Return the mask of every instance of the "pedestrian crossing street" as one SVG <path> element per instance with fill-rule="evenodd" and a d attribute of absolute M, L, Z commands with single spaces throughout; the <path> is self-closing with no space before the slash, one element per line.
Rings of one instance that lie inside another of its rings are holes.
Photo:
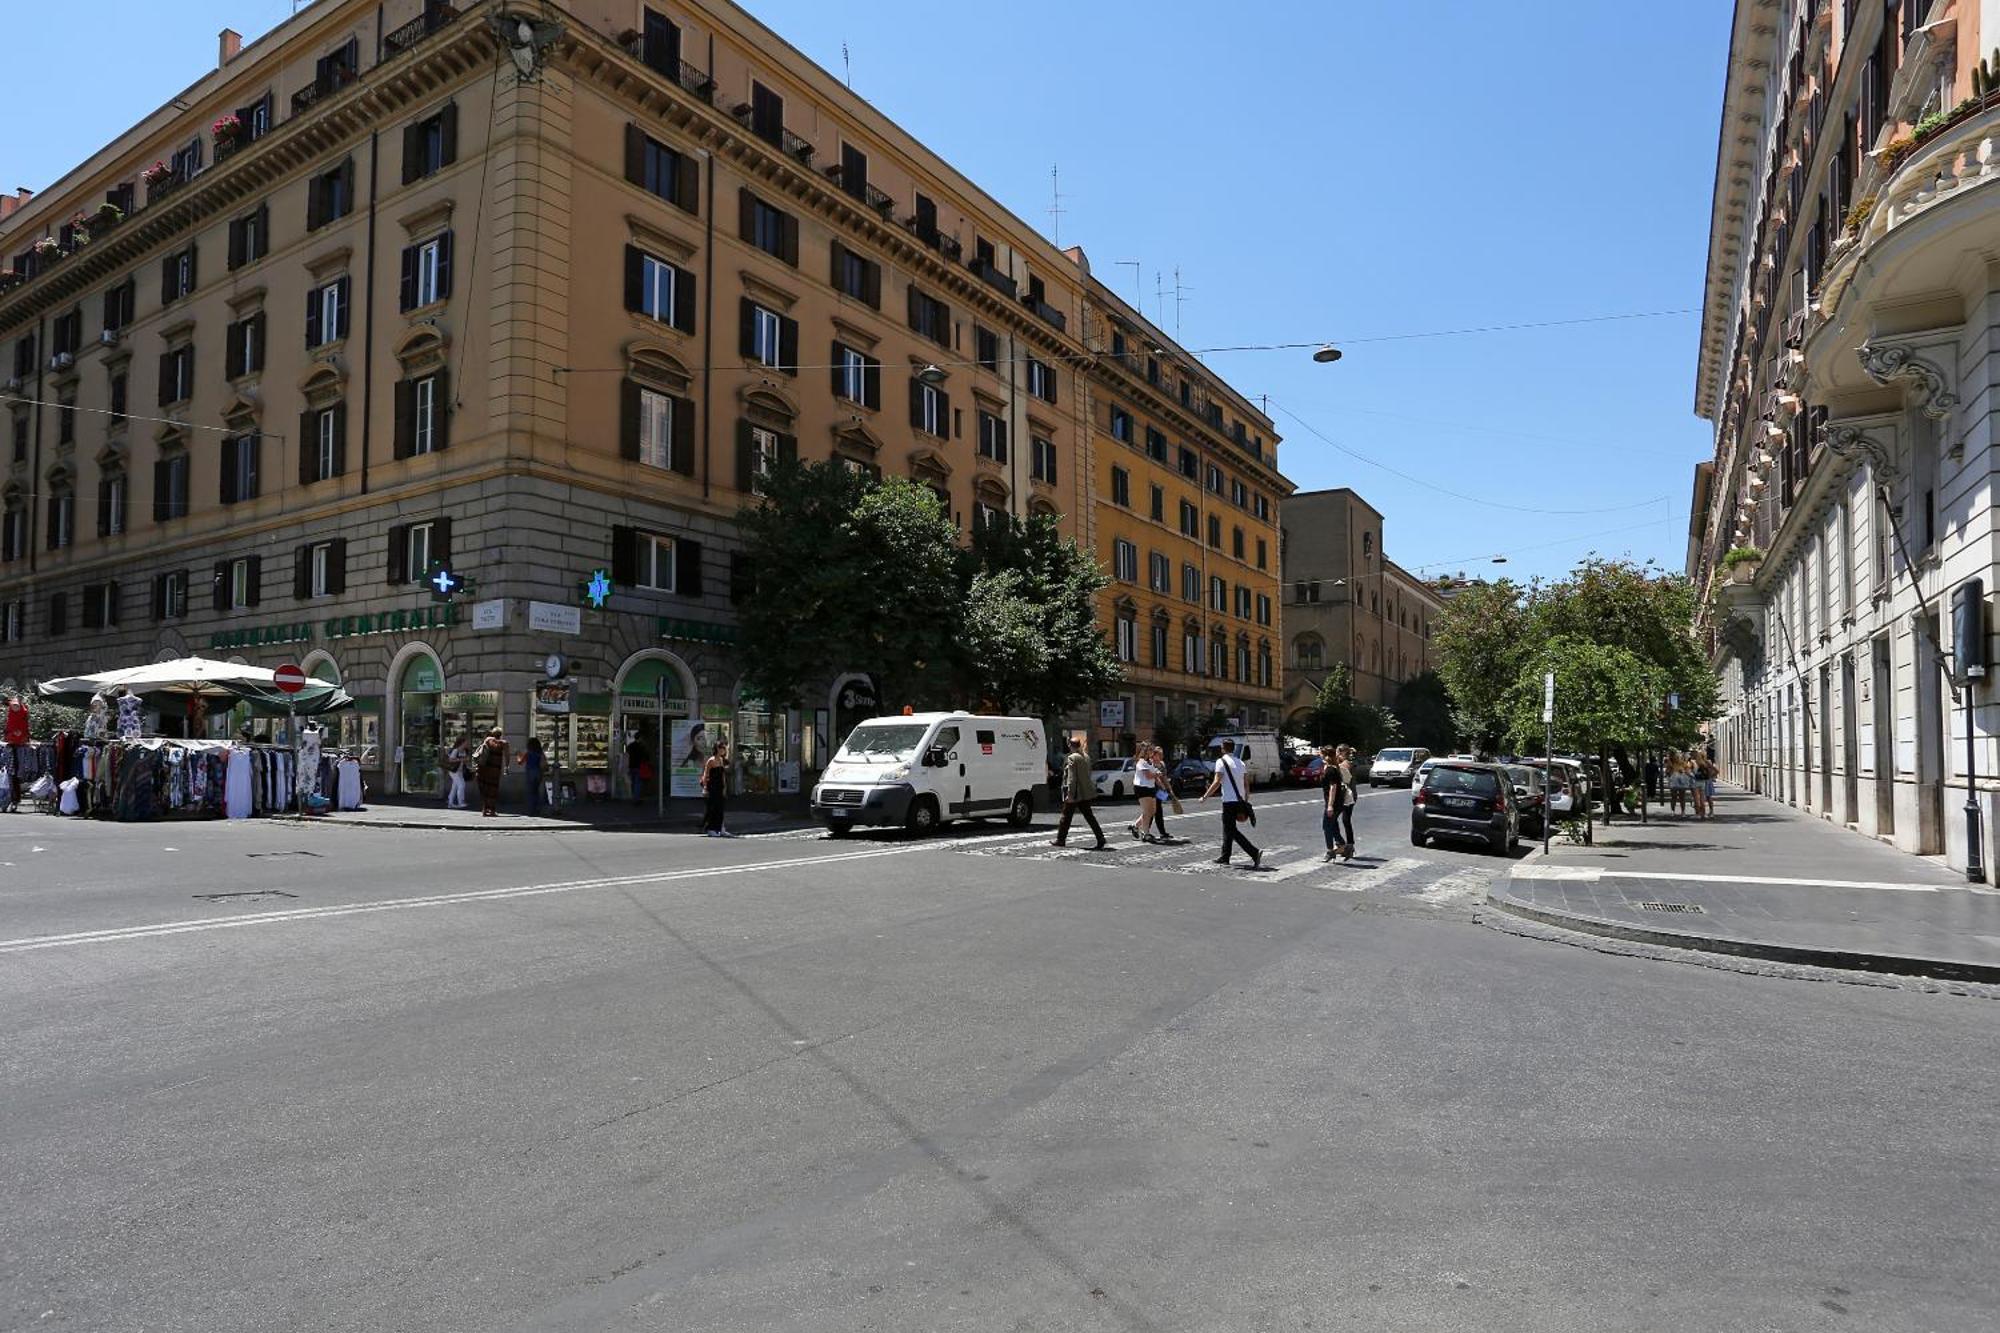
<path fill-rule="evenodd" d="M 1164 846 L 1129 839 L 1122 825 L 1107 826 L 1107 847 L 1096 850 L 1087 830 L 1073 832 L 1070 846 L 1053 848 L 1049 829 L 940 838 L 933 847 L 947 854 L 1030 862 L 1059 863 L 1089 870 L 1139 870 L 1182 875 L 1218 877 L 1306 890 L 1351 894 L 1385 894 L 1439 908 L 1473 905 L 1483 900 L 1488 886 L 1504 868 L 1501 864 L 1474 865 L 1401 856 L 1359 856 L 1351 862 L 1327 862 L 1318 844 L 1274 843 L 1263 847 L 1263 868 L 1254 870 L 1240 855 L 1231 865 L 1217 864 L 1215 839 L 1205 837 Z M 814 840 L 828 836 L 816 828 L 749 835 L 756 840 Z"/>

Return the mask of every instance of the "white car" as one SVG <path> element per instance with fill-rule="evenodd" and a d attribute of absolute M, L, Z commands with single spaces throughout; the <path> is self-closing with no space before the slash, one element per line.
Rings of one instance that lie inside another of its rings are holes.
<path fill-rule="evenodd" d="M 1409 783 L 1413 801 L 1417 791 L 1422 788 L 1425 779 L 1429 773 L 1442 760 L 1428 757 L 1423 759 L 1414 770 Z"/>
<path fill-rule="evenodd" d="M 1136 759 L 1131 757 L 1099 759 L 1092 764 L 1092 779 L 1098 796 L 1102 798 L 1121 799 L 1127 795 L 1136 793 Z"/>
<path fill-rule="evenodd" d="M 1407 785 L 1414 789 L 1421 781 L 1419 767 L 1431 759 L 1430 751 L 1420 747 L 1384 748 L 1376 754 L 1370 766 L 1369 781 L 1371 787 L 1386 785 Z"/>

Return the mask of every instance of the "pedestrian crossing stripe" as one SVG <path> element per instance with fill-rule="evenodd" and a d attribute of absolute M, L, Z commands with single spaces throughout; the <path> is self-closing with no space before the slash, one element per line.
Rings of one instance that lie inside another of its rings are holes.
<path fill-rule="evenodd" d="M 1223 864 L 1217 863 L 1213 857 L 1206 857 L 1194 863 L 1176 866 L 1171 868 L 1174 873 L 1191 874 L 1216 873 L 1227 873 L 1233 870 L 1240 870 L 1261 879 L 1270 877 L 1273 871 L 1258 871 L 1246 860 Z M 1262 849 L 1265 858 L 1270 858 L 1297 850 L 1296 845 L 1276 845 Z"/>

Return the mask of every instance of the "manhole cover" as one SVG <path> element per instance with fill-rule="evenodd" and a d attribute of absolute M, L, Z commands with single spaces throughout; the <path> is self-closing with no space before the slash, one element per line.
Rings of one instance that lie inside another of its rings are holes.
<path fill-rule="evenodd" d="M 285 899 L 295 899 L 297 895 L 287 892 L 275 890 L 265 890 L 191 895 L 198 900 L 216 902 L 250 902 Z"/>
<path fill-rule="evenodd" d="M 1705 910 L 1699 905 L 1680 903 L 1656 902 L 1640 902 L 1638 906 L 1640 910 L 1666 913 L 1705 914 Z"/>
<path fill-rule="evenodd" d="M 318 858 L 320 854 L 302 850 L 290 850 L 259 853 L 249 853 L 245 855 L 250 859 L 264 859 L 288 857 L 305 857 Z"/>

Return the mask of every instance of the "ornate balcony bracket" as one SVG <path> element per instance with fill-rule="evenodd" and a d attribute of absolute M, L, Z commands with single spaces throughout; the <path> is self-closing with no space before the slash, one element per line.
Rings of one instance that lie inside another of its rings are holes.
<path fill-rule="evenodd" d="M 1917 355 L 1911 347 L 1898 344 L 1885 345 L 1864 344 L 1856 350 L 1864 372 L 1879 385 L 1887 386 L 1900 381 L 1908 384 L 1916 402 L 1928 419 L 1941 422 L 1948 420 L 1960 399 L 1950 390 L 1946 377 L 1936 364 Z M 1957 458 L 1962 455 L 1963 442 L 1954 438 L 1948 450 L 1949 457 Z"/>
<path fill-rule="evenodd" d="M 1867 429 L 1842 422 L 1830 422 L 1822 427 L 1821 438 L 1827 449 L 1836 456 L 1853 463 L 1864 463 L 1869 466 L 1877 482 L 1888 483 L 1900 476 L 1890 448 L 1868 433 Z"/>

